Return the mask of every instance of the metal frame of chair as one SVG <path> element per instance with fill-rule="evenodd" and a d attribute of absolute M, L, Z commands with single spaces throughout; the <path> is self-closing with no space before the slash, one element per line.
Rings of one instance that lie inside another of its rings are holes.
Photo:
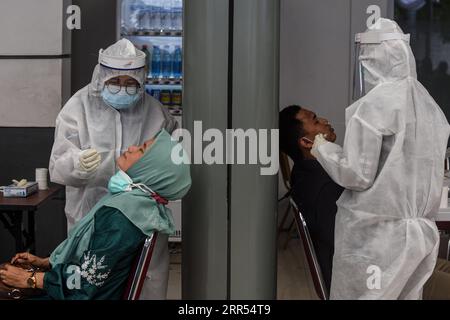
<path fill-rule="evenodd" d="M 450 255 L 450 239 L 447 245 L 446 260 L 449 261 Z"/>
<path fill-rule="evenodd" d="M 127 285 L 123 297 L 124 300 L 138 300 L 140 296 L 142 289 L 146 276 L 152 257 L 157 238 L 157 231 L 151 236 L 146 238 L 144 242 L 141 250 L 138 255 L 128 279 Z"/>
<path fill-rule="evenodd" d="M 301 239 L 303 244 L 303 246 L 312 278 L 316 292 L 320 299 L 325 300 L 329 299 L 328 291 L 326 287 L 319 263 L 318 262 L 313 243 L 308 230 L 306 222 L 297 205 L 291 197 L 290 199 L 290 203 L 293 210 L 295 222 Z"/>

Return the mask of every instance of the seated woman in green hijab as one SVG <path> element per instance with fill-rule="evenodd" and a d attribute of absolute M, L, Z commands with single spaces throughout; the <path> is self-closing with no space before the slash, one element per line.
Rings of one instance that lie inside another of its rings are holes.
<path fill-rule="evenodd" d="M 16 254 L 11 263 L 27 263 L 47 271 L 35 273 L 30 285 L 30 272 L 12 265 L 8 265 L 0 271 L 0 278 L 6 285 L 20 289 L 34 287 L 44 290 L 49 299 L 121 299 L 135 258 L 144 240 L 155 232 L 169 234 L 174 233 L 174 224 L 170 209 L 164 207 L 168 200 L 181 199 L 189 190 L 191 183 L 189 166 L 185 164 L 175 164 L 171 158 L 172 149 L 177 144 L 165 130 L 161 130 L 156 137 L 139 146 L 130 147 L 117 161 L 119 171 L 110 179 L 108 187 L 110 193 L 100 200 L 97 204 L 71 231 L 67 239 L 56 248 L 49 258 L 40 258 L 27 253 Z"/>

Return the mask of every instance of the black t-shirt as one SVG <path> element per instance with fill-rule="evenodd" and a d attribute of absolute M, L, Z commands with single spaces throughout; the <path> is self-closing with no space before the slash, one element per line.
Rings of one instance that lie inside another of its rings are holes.
<path fill-rule="evenodd" d="M 335 183 L 316 160 L 301 160 L 296 161 L 291 174 L 292 196 L 299 208 L 306 221 L 314 246 L 320 267 L 328 290 L 330 290 L 332 265 L 334 249 L 334 237 L 335 217 L 337 210 L 336 202 L 345 189 Z"/>

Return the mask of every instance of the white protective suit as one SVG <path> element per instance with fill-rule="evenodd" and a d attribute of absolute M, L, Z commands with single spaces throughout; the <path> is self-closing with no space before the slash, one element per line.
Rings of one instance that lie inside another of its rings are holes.
<path fill-rule="evenodd" d="M 346 189 L 337 203 L 338 208 L 335 230 L 335 246 L 330 299 L 421 299 L 422 288 L 435 267 L 439 242 L 439 234 L 433 219 L 438 212 L 444 176 L 444 159 L 450 128 L 444 114 L 426 90 L 417 80 L 415 60 L 408 42 L 401 40 L 387 40 L 377 44 L 362 44 L 359 59 L 362 64 L 367 94 L 346 109 L 346 130 L 343 148 L 331 142 L 322 143 L 313 152 L 320 163 L 333 180 Z M 396 23 L 387 19 L 380 19 L 378 33 L 403 33 Z"/>
<path fill-rule="evenodd" d="M 94 71 L 91 83 L 79 91 L 68 101 L 59 114 L 56 120 L 55 139 L 51 154 L 49 168 L 51 181 L 66 186 L 66 203 L 65 210 L 69 229 L 86 214 L 108 191 L 107 187 L 109 179 L 117 172 L 116 160 L 130 145 L 139 145 L 154 136 L 161 128 L 165 128 L 168 132 L 172 132 L 177 126 L 177 122 L 159 102 L 145 93 L 145 73 L 144 68 L 140 68 L 131 70 L 106 67 L 103 63 L 111 65 L 115 63 L 114 59 L 122 60 L 129 66 L 136 67 L 136 62 L 142 59 L 142 52 L 134 48 L 133 44 L 127 40 L 123 39 L 104 51 L 100 51 L 99 62 Z M 104 82 L 119 75 L 129 75 L 141 84 L 142 99 L 133 107 L 119 111 L 105 104 L 101 96 L 101 92 L 104 86 Z M 167 290 L 169 257 L 167 238 L 161 235 L 158 239 L 148 274 L 152 277 L 152 282 L 146 281 L 141 295 L 142 299 L 165 299 Z M 95 149 L 100 153 L 102 161 L 98 169 L 90 173 L 79 170 L 79 158 L 82 151 L 87 149 Z"/>

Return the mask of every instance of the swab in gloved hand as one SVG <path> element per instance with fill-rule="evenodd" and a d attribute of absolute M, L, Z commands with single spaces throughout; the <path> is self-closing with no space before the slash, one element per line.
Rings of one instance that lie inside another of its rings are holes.
<path fill-rule="evenodd" d="M 317 158 L 318 156 L 318 147 L 322 145 L 329 142 L 329 141 L 326 140 L 326 134 L 318 133 L 315 137 L 313 145 L 311 150 L 311 154 L 315 157 Z"/>
<path fill-rule="evenodd" d="M 89 149 L 82 152 L 79 158 L 79 169 L 86 172 L 93 172 L 99 168 L 101 161 L 101 155 L 94 149 Z"/>

